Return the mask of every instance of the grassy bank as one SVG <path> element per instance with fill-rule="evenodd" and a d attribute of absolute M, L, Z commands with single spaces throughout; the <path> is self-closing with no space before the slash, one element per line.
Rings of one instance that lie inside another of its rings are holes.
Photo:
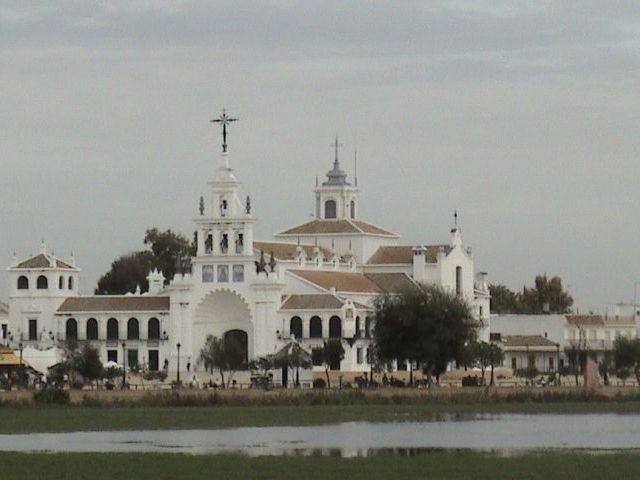
<path fill-rule="evenodd" d="M 447 414 L 500 413 L 599 413 L 606 412 L 629 413 L 640 413 L 640 402 L 577 403 L 573 402 L 558 403 L 433 404 L 353 405 L 320 405 L 226 406 L 196 407 L 166 406 L 144 407 L 140 406 L 98 407 L 63 406 L 45 407 L 10 407 L 0 408 L 0 433 L 58 432 L 71 431 L 125 430 L 183 429 L 205 429 L 249 426 L 300 425 L 316 425 L 354 421 L 415 421 L 432 419 Z"/>
<path fill-rule="evenodd" d="M 506 458 L 471 452 L 438 452 L 417 456 L 375 456 L 367 458 L 344 459 L 332 457 L 262 457 L 250 458 L 235 456 L 190 456 L 175 454 L 27 454 L 0 453 L 3 474 L 8 478 L 18 478 L 23 480 L 64 479 L 68 478 L 97 480 L 114 478 L 159 479 L 187 478 L 192 480 L 217 478 L 232 479 L 328 479 L 332 478 L 369 479 L 427 478 L 432 479 L 479 479 L 496 480 L 517 478 L 530 480 L 554 478 L 581 479 L 608 479 L 633 478 L 640 473 L 640 460 L 634 454 L 612 454 L 594 455 L 572 452 L 567 453 L 545 452 Z"/>

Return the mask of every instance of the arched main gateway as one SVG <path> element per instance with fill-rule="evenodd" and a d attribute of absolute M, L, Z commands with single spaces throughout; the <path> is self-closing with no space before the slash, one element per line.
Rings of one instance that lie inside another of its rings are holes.
<path fill-rule="evenodd" d="M 236 342 L 246 351 L 245 357 L 247 361 L 253 357 L 254 348 L 253 341 L 253 327 L 250 308 L 246 301 L 236 292 L 229 290 L 217 290 L 206 295 L 197 307 L 195 311 L 193 327 L 193 353 L 198 355 L 208 336 L 212 335 L 219 338 Z"/>

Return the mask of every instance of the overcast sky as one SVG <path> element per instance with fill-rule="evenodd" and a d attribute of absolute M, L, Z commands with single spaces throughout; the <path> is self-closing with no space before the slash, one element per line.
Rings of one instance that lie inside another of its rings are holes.
<path fill-rule="evenodd" d="M 640 166 L 640 3 L 636 0 L 610 2 L 490 1 L 405 2 L 337 1 L 196 2 L 169 0 L 124 0 L 41 2 L 0 0 L 0 260 L 7 267 L 14 251 L 21 257 L 38 251 L 41 238 L 61 257 L 73 251 L 82 270 L 83 293 L 89 293 L 117 255 L 140 248 L 146 227 L 172 228 L 190 234 L 200 198 L 218 162 L 219 133 L 209 122 L 225 106 L 240 119 L 230 130 L 231 161 L 252 200 L 259 239 L 309 218 L 315 174 L 324 175 L 332 164 L 331 140 L 340 135 L 343 164 L 351 174 L 353 151 L 357 148 L 362 218 L 400 233 L 407 244 L 445 242 L 457 208 L 465 243 L 473 247 L 477 269 L 489 271 L 491 281 L 519 289 L 539 273 L 560 274 L 582 310 L 633 298 L 635 281 L 640 279 L 640 227 L 638 213 Z M 5 275 L 0 280 L 0 300 L 8 297 Z"/>

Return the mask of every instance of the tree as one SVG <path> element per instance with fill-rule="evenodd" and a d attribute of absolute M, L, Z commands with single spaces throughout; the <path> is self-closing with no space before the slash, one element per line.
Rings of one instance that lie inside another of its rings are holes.
<path fill-rule="evenodd" d="M 439 286 L 419 284 L 414 287 L 395 294 L 385 294 L 377 299 L 375 305 L 375 322 L 374 339 L 378 356 L 384 361 L 403 361 L 418 362 L 422 367 L 424 372 L 439 379 L 440 374 L 445 371 L 448 364 L 462 355 L 466 344 L 476 337 L 470 308 L 463 298 Z"/>
<path fill-rule="evenodd" d="M 297 341 L 290 341 L 281 349 L 276 353 L 270 356 L 274 367 L 277 368 L 285 368 L 295 373 L 295 386 L 300 387 L 299 376 L 299 368 L 310 368 L 312 364 L 312 359 L 311 354 L 301 347 Z M 282 386 L 286 388 L 286 384 Z"/>
<path fill-rule="evenodd" d="M 76 340 L 67 340 L 60 345 L 63 360 L 57 367 L 57 373 L 59 377 L 68 374 L 72 384 L 76 383 L 77 374 L 81 375 L 84 381 L 91 381 L 103 378 L 103 366 L 100 360 L 98 350 L 87 343 L 81 347 Z"/>
<path fill-rule="evenodd" d="M 312 356 L 313 364 L 321 364 L 324 366 L 327 383 L 327 388 L 331 388 L 329 373 L 329 369 L 339 365 L 344 358 L 345 352 L 341 340 L 333 338 L 323 342 L 323 347 L 312 350 Z"/>
<path fill-rule="evenodd" d="M 616 338 L 614 345 L 614 355 L 616 368 L 619 373 L 621 369 L 627 369 L 633 372 L 640 386 L 640 338 L 629 339 L 625 337 L 620 336 Z"/>
<path fill-rule="evenodd" d="M 622 381 L 623 386 L 625 386 L 627 378 L 629 377 L 631 373 L 629 369 L 624 367 L 620 367 L 622 368 L 618 368 L 616 372 L 616 376 Z"/>
<path fill-rule="evenodd" d="M 544 275 L 537 275 L 535 279 L 535 286 L 532 288 L 524 287 L 522 292 L 519 296 L 519 313 L 530 314 L 559 314 L 570 313 L 570 308 L 573 304 L 573 298 L 563 288 L 561 279 L 556 275 L 549 280 L 546 274 Z"/>
<path fill-rule="evenodd" d="M 519 302 L 518 295 L 507 287 L 499 284 L 493 284 L 488 286 L 491 297 L 490 302 L 490 312 L 498 314 L 511 314 L 518 313 L 519 309 Z"/>
<path fill-rule="evenodd" d="M 489 358 L 491 370 L 490 385 L 493 386 L 494 384 L 494 372 L 495 366 L 500 364 L 504 361 L 505 355 L 503 350 L 497 345 L 493 343 L 489 345 Z"/>
<path fill-rule="evenodd" d="M 517 294 L 504 285 L 489 285 L 489 292 L 491 295 L 491 313 L 503 314 L 510 313 L 518 313 L 520 306 Z"/>
<path fill-rule="evenodd" d="M 82 376 L 86 380 L 92 381 L 97 380 L 103 377 L 103 365 L 101 361 L 98 350 L 89 344 L 85 344 L 81 349 L 80 354 L 77 358 L 75 368 Z"/>
<path fill-rule="evenodd" d="M 156 228 L 152 228 L 145 231 L 144 244 L 149 246 L 149 250 L 136 251 L 121 256 L 112 263 L 110 270 L 101 277 L 95 290 L 95 294 L 123 294 L 134 291 L 138 286 L 144 291 L 148 290 L 148 282 L 146 278 L 152 269 L 157 268 L 164 274 L 167 282 L 171 280 L 176 273 L 187 271 L 189 267 L 189 258 L 195 254 L 195 241 L 191 242 L 184 236 L 169 230 L 162 232 Z"/>
<path fill-rule="evenodd" d="M 471 342 L 467 347 L 474 362 L 480 367 L 482 383 L 485 381 L 485 372 L 487 367 L 491 367 L 491 372 L 490 385 L 494 385 L 494 369 L 496 365 L 501 363 L 504 359 L 504 353 L 498 345 L 480 341 L 482 342 Z"/>
<path fill-rule="evenodd" d="M 171 279 L 175 273 L 187 270 L 190 264 L 190 258 L 196 255 L 196 244 L 195 240 L 190 242 L 184 235 L 174 232 L 170 229 L 162 232 L 155 228 L 151 228 L 146 231 L 144 241 L 144 245 L 149 245 L 156 261 L 156 265 L 164 274 L 167 279 Z"/>
<path fill-rule="evenodd" d="M 204 345 L 200 352 L 200 358 L 203 362 L 206 369 L 213 373 L 213 369 L 218 369 L 220 374 L 223 387 L 228 385 L 231 381 L 235 371 L 246 366 L 244 347 L 235 338 L 230 336 L 225 339 L 222 339 L 212 335 L 208 335 Z M 224 371 L 230 372 L 226 385 L 225 383 Z"/>

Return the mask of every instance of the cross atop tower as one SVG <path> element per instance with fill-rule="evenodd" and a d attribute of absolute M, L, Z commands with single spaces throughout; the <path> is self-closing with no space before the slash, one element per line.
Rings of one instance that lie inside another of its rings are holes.
<path fill-rule="evenodd" d="M 227 135 L 227 125 L 232 122 L 239 120 L 237 118 L 233 118 L 228 115 L 226 110 L 224 107 L 220 116 L 216 119 L 211 120 L 212 123 L 220 123 L 222 126 L 223 141 L 222 148 L 223 153 L 227 153 L 227 143 L 226 139 Z"/>

